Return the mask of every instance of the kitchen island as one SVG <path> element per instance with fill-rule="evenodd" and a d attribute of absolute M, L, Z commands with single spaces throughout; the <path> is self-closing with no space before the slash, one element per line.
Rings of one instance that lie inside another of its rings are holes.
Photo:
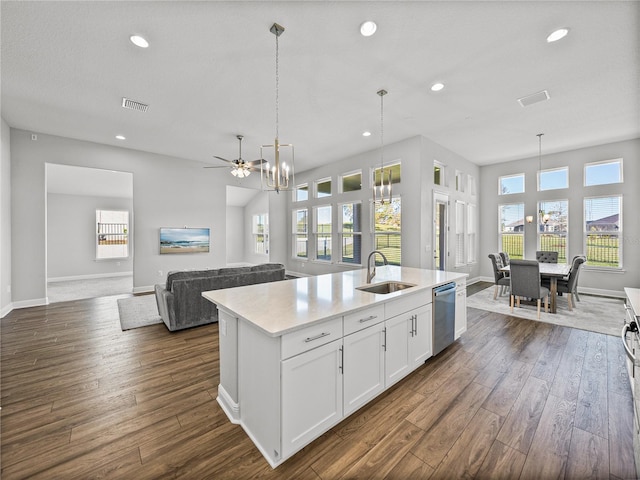
<path fill-rule="evenodd" d="M 240 424 L 270 464 L 274 468 L 312 441 L 425 362 L 432 355 L 432 288 L 452 282 L 457 283 L 456 298 L 455 338 L 466 329 L 466 274 L 404 267 L 378 266 L 376 275 L 368 285 L 366 269 L 204 292 L 203 296 L 216 304 L 219 310 L 220 378 L 217 400 L 231 421 Z M 384 294 L 360 290 L 372 284 L 377 287 L 388 282 L 404 284 L 404 289 Z"/>

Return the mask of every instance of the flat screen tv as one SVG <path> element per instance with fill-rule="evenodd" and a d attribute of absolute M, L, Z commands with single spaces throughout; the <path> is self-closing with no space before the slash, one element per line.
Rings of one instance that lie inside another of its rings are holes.
<path fill-rule="evenodd" d="M 189 253 L 208 253 L 210 250 L 210 228 L 166 228 L 164 227 L 160 229 L 160 254 Z"/>

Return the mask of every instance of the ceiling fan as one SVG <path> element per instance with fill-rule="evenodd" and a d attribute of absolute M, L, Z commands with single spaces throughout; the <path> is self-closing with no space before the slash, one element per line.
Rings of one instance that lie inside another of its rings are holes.
<path fill-rule="evenodd" d="M 262 164 L 265 160 L 261 159 L 248 162 L 242 159 L 241 152 L 243 135 L 235 135 L 239 142 L 239 154 L 238 159 L 230 160 L 217 156 L 213 157 L 231 164 L 231 174 L 237 177 L 242 178 L 247 177 L 253 171 L 259 171 L 258 166 Z M 225 166 L 207 166 L 206 168 L 228 168 Z"/>

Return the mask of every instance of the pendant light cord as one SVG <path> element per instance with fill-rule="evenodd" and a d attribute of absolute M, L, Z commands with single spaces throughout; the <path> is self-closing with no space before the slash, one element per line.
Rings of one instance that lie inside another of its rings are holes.
<path fill-rule="evenodd" d="M 275 66 L 276 88 L 276 107 L 275 111 L 276 117 L 276 139 L 279 138 L 279 44 L 278 40 L 280 35 L 276 34 L 276 47 Z"/>

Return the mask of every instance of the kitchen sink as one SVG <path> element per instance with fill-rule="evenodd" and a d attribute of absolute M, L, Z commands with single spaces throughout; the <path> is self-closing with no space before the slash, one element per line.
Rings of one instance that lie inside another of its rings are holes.
<path fill-rule="evenodd" d="M 369 285 L 358 287 L 356 289 L 366 292 L 377 294 L 388 294 L 416 286 L 413 284 L 405 283 L 401 282 L 389 281 L 386 282 Z"/>

